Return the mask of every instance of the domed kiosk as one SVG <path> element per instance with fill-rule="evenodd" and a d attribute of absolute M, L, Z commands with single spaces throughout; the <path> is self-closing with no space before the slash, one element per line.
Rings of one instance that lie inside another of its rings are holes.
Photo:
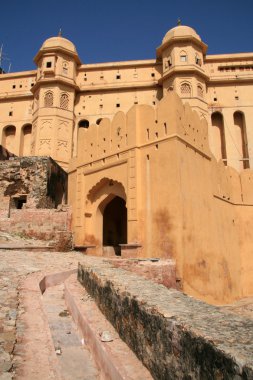
<path fill-rule="evenodd" d="M 188 26 L 184 25 L 179 25 L 169 30 L 165 35 L 162 41 L 162 43 L 157 49 L 157 57 L 160 58 L 163 50 L 167 48 L 170 44 L 175 44 L 181 41 L 191 41 L 191 43 L 195 43 L 196 45 L 201 47 L 202 52 L 205 54 L 207 50 L 207 45 L 203 42 L 202 41 L 200 37 L 194 29 Z"/>
<path fill-rule="evenodd" d="M 177 26 L 169 30 L 165 35 L 162 41 L 162 44 L 172 39 L 180 38 L 181 39 L 182 37 L 187 38 L 195 38 L 200 41 L 201 41 L 201 39 L 194 29 L 188 26 L 180 25 Z"/>
<path fill-rule="evenodd" d="M 56 36 L 58 37 L 53 37 L 49 38 L 43 43 L 41 49 L 39 50 L 43 50 L 52 48 L 54 49 L 58 47 L 64 49 L 65 49 L 73 53 L 77 54 L 77 52 L 74 44 L 69 40 L 60 36 Z"/>
<path fill-rule="evenodd" d="M 51 37 L 45 40 L 37 54 L 34 59 L 35 63 L 39 63 L 38 62 L 42 55 L 54 52 L 60 52 L 65 54 L 74 58 L 77 64 L 81 64 L 75 45 L 69 40 L 59 35 L 60 36 Z"/>

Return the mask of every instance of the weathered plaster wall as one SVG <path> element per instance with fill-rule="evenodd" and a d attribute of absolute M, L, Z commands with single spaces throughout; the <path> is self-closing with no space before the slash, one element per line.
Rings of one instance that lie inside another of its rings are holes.
<path fill-rule="evenodd" d="M 93 297 L 102 311 L 117 330 L 122 338 L 131 348 L 150 371 L 153 377 L 158 380 L 191 379 L 252 379 L 253 375 L 252 347 L 253 335 L 252 337 L 253 326 L 252 321 L 230 314 L 224 314 L 217 308 L 191 298 L 173 289 L 169 289 L 123 270 L 114 268 L 100 262 L 98 266 L 87 260 L 83 265 L 79 263 L 78 274 L 78 279 Z"/>
<path fill-rule="evenodd" d="M 253 290 L 252 282 L 251 233 L 248 226 L 253 222 L 252 181 L 252 171 L 248 170 L 239 173 L 217 161 L 211 153 L 208 144 L 207 124 L 187 104 L 183 105 L 178 96 L 170 91 L 160 102 L 156 108 L 142 105 L 133 107 L 125 116 L 121 113 L 117 114 L 112 122 L 103 119 L 99 126 L 92 126 L 84 133 L 82 142 L 86 146 L 75 161 L 71 162 L 69 183 L 74 191 L 81 195 L 80 202 L 73 201 L 75 219 L 73 226 L 78 244 L 90 243 L 102 247 L 101 233 L 103 224 L 103 201 L 117 195 L 125 199 L 128 212 L 128 243 L 136 242 L 142 246 L 134 251 L 138 257 L 150 257 L 171 258 L 176 261 L 177 278 L 182 282 L 183 290 L 196 297 L 213 303 L 226 302 L 252 294 Z M 71 183 L 76 175 L 76 184 Z M 106 144 L 104 149 L 100 149 L 102 144 Z"/>

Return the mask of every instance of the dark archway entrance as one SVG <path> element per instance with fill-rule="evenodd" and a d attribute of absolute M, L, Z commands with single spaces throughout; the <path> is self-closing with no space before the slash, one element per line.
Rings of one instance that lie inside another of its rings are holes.
<path fill-rule="evenodd" d="M 108 203 L 104 210 L 103 217 L 103 246 L 110 246 L 114 247 L 115 253 L 116 255 L 120 255 L 120 249 L 119 244 L 127 244 L 127 209 L 124 201 L 121 197 L 116 196 Z"/>

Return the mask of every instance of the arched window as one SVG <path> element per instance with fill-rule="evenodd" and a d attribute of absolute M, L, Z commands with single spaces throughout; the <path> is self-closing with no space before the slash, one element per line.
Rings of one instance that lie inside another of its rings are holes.
<path fill-rule="evenodd" d="M 182 83 L 180 87 L 181 94 L 186 97 L 190 97 L 191 95 L 191 87 L 189 83 Z"/>
<path fill-rule="evenodd" d="M 44 107 L 53 107 L 53 93 L 51 91 L 47 91 L 45 94 L 44 99 Z"/>
<path fill-rule="evenodd" d="M 226 146 L 224 129 L 224 125 L 223 116 L 222 114 L 218 112 L 214 112 L 211 117 L 212 127 L 213 147 L 213 152 L 217 160 L 218 160 L 222 159 L 225 165 L 227 165 L 227 159 Z"/>
<path fill-rule="evenodd" d="M 170 55 L 169 57 L 165 58 L 164 63 L 164 65 L 165 69 L 172 66 L 172 59 Z"/>
<path fill-rule="evenodd" d="M 27 124 L 23 126 L 21 132 L 20 151 L 20 155 L 23 156 L 29 156 L 31 153 L 31 140 L 32 126 L 31 124 Z"/>
<path fill-rule="evenodd" d="M 180 62 L 187 62 L 188 60 L 187 54 L 186 51 L 182 50 L 180 53 Z"/>
<path fill-rule="evenodd" d="M 250 167 L 249 162 L 249 154 L 248 149 L 247 136 L 245 122 L 245 118 L 243 113 L 239 111 L 236 111 L 233 116 L 234 118 L 235 133 L 236 135 L 235 137 L 237 145 L 237 152 L 239 156 L 238 157 L 239 161 L 242 162 L 241 168 L 245 169 Z"/>
<path fill-rule="evenodd" d="M 4 128 L 3 132 L 2 141 L 2 145 L 11 153 L 16 153 L 15 150 L 15 143 L 16 127 L 11 125 Z"/>
<path fill-rule="evenodd" d="M 67 109 L 68 109 L 69 101 L 69 97 L 68 95 L 64 93 L 65 94 L 61 94 L 60 101 L 60 108 Z"/>
<path fill-rule="evenodd" d="M 197 86 L 197 96 L 203 98 L 204 95 L 203 88 L 199 83 Z"/>
<path fill-rule="evenodd" d="M 89 126 L 89 121 L 85 119 L 84 119 L 80 121 L 78 125 L 79 128 L 88 128 Z"/>
<path fill-rule="evenodd" d="M 62 65 L 62 72 L 64 75 L 68 75 L 68 69 L 69 65 L 67 61 L 64 61 Z"/>
<path fill-rule="evenodd" d="M 195 63 L 200 66 L 201 66 L 202 63 L 200 58 L 197 52 L 195 55 Z"/>

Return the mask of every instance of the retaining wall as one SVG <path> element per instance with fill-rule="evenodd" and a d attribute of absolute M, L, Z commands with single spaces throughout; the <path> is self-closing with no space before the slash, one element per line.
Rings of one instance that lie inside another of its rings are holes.
<path fill-rule="evenodd" d="M 117 330 L 122 339 L 126 342 L 150 371 L 153 377 L 158 380 L 193 379 L 203 380 L 208 379 L 253 379 L 253 320 L 223 313 L 218 308 L 192 298 L 174 289 L 168 289 L 127 271 L 111 267 L 109 263 L 102 263 L 96 264 L 87 262 L 78 266 L 78 280 L 95 299 L 101 310 Z"/>

